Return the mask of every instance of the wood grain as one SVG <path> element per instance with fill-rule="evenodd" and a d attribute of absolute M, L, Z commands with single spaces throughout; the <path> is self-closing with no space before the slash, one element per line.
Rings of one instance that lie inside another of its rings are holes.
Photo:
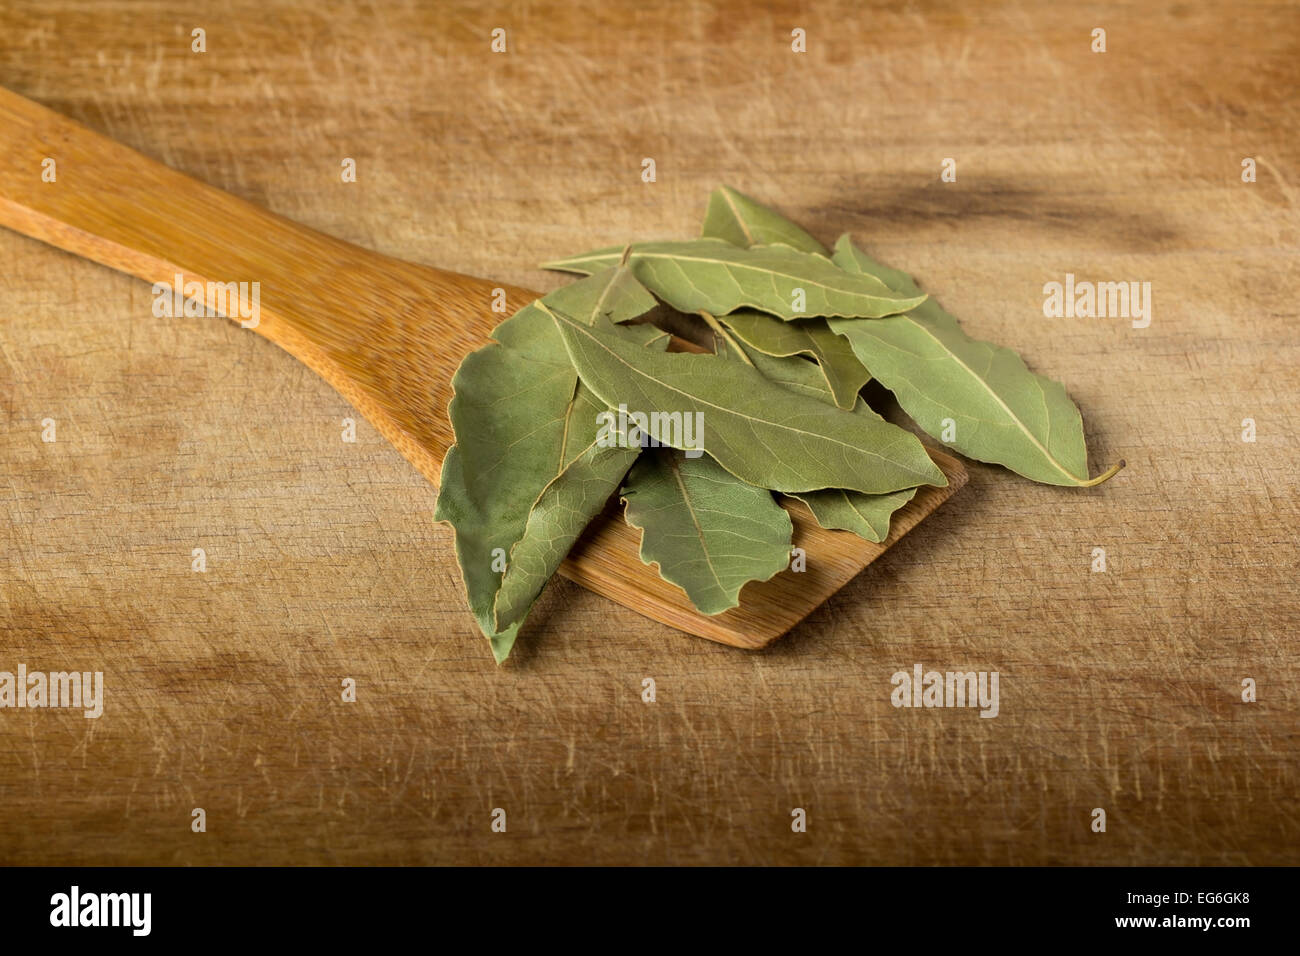
<path fill-rule="evenodd" d="M 1094 462 L 1129 461 L 1112 483 L 1084 492 L 1043 487 L 968 461 L 969 485 L 780 642 L 752 654 L 689 638 L 561 581 L 544 598 L 516 660 L 494 669 L 462 604 L 448 531 L 433 524 L 430 485 L 365 421 L 354 444 L 339 441 L 351 405 L 283 352 L 223 320 L 154 320 L 148 286 L 12 234 L 0 234 L 0 669 L 102 669 L 108 696 L 98 721 L 64 711 L 0 710 L 0 861 L 7 863 L 521 863 L 1272 864 L 1300 862 L 1297 678 L 1300 349 L 1298 34 L 1293 7 L 1275 4 L 926 5 L 667 3 L 635 7 L 227 3 L 197 15 L 190 5 L 44 2 L 0 7 L 0 84 L 293 222 L 388 256 L 538 289 L 552 287 L 532 264 L 591 247 L 692 233 L 719 181 L 771 202 L 825 241 L 848 229 L 872 256 L 912 272 L 972 334 L 1017 348 L 1035 370 L 1063 381 L 1082 409 Z M 892 708 L 890 675 L 914 665 L 1001 673 L 1000 714 Z M 1042 285 L 1069 272 L 1082 279 L 1151 281 L 1153 323 L 1042 317 Z M 487 52 L 494 26 L 509 30 L 510 53 Z M 792 27 L 808 30 L 808 54 L 789 52 Z M 339 182 L 342 158 L 358 159 L 358 183 Z M 195 26 L 208 30 L 208 54 L 189 52 Z M 1108 53 L 1090 53 L 1092 28 L 1107 29 Z M 792 808 L 808 810 L 808 833 L 790 832 Z M 207 549 L 208 573 L 190 572 L 192 548 Z M 208 833 L 190 832 L 192 808 L 208 811 Z M 494 807 L 509 812 L 508 833 L 489 831 Z M 357 703 L 340 702 L 342 678 L 358 680 Z M 1242 158 L 1257 159 L 1258 182 L 1241 182 Z M 42 419 L 58 420 L 58 442 L 40 441 Z M 939 182 L 943 158 L 957 160 L 957 182 Z M 640 181 L 644 157 L 656 158 L 657 183 Z M 1242 703 L 1242 679 L 1257 681 L 1258 702 Z M 1089 829 L 1096 807 L 1108 812 L 1105 834 Z M 1096 547 L 1106 549 L 1107 572 L 1090 571 Z"/>

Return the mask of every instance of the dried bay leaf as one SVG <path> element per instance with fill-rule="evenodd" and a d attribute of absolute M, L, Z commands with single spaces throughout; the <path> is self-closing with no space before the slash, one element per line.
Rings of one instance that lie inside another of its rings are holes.
<path fill-rule="evenodd" d="M 738 310 L 723 319 L 740 339 L 768 355 L 779 356 L 807 354 L 821 365 L 838 407 L 852 409 L 858 393 L 870 377 L 846 340 L 830 331 L 825 318 L 813 318 L 783 322 L 761 312 Z M 703 237 L 719 238 L 742 247 L 765 244 L 783 243 L 805 252 L 827 255 L 825 247 L 795 224 L 754 200 L 722 185 L 711 196 L 702 232 Z"/>
<path fill-rule="evenodd" d="M 929 434 L 943 441 L 945 419 L 952 419 L 954 437 L 945 443 L 978 460 L 1000 464 L 1030 479 L 1054 485 L 1093 486 L 1115 475 L 1123 463 L 1090 480 L 1081 416 L 1061 384 L 1030 372 L 1021 358 L 1011 350 L 967 337 L 954 318 L 930 299 L 905 314 L 864 323 L 832 319 L 829 327 L 845 336 L 873 376 L 894 393 L 903 409 Z M 855 247 L 846 234 L 836 244 L 833 261 L 848 272 L 875 275 L 902 294 L 915 295 L 920 291 L 908 275 L 880 265 Z"/>
<path fill-rule="evenodd" d="M 653 296 L 633 275 L 631 270 L 625 263 L 617 262 L 596 286 L 589 286 L 580 281 L 559 288 L 546 295 L 543 300 L 551 307 L 591 324 L 599 320 L 616 323 L 643 315 L 655 308 L 658 304 Z"/>
<path fill-rule="evenodd" d="M 657 563 L 662 577 L 685 591 L 694 606 L 704 614 L 717 614 L 738 605 L 741 588 L 750 581 L 766 581 L 789 565 L 793 527 L 790 517 L 774 500 L 770 491 L 742 482 L 707 456 L 689 458 L 675 449 L 661 448 L 644 452 L 628 474 L 621 495 L 626 504 L 626 521 L 642 531 L 640 555 L 645 564 Z"/>
<path fill-rule="evenodd" d="M 603 408 L 580 383 L 551 317 L 533 302 L 494 329 L 492 343 L 466 356 L 453 378 L 454 395 L 448 409 L 457 440 L 444 459 L 435 518 L 454 527 L 457 555 L 471 610 L 490 643 L 498 663 L 506 657 L 517 635 L 517 626 L 497 629 L 493 607 L 502 578 L 497 557 L 508 554 L 525 534 L 531 508 L 549 484 L 586 450 L 597 430 L 594 409 Z M 623 271 L 613 268 L 562 289 L 564 302 L 587 319 L 629 320 L 649 298 L 636 295 Z M 640 326 L 622 330 L 638 348 L 650 343 L 662 349 L 667 337 L 651 326 Z M 616 490 L 630 461 L 609 478 L 606 499 Z"/>
<path fill-rule="evenodd" d="M 808 506 L 818 524 L 823 528 L 850 531 L 869 541 L 882 542 L 888 535 L 892 515 L 912 499 L 918 489 L 910 488 L 883 494 L 867 494 L 855 491 L 829 488 L 807 492 L 789 494 Z M 770 380 L 790 389 L 828 403 L 833 403 L 832 392 L 810 363 L 797 358 L 768 356 L 742 342 L 733 345 L 741 350 L 753 365 Z M 880 419 L 878 414 L 859 397 L 853 413 Z"/>
<path fill-rule="evenodd" d="M 552 318 L 582 382 L 609 408 L 625 405 L 632 410 L 703 415 L 703 449 L 743 482 L 778 491 L 799 492 L 827 488 L 844 488 L 871 493 L 885 493 L 924 484 L 946 485 L 947 480 L 913 434 L 875 417 L 860 415 L 778 386 L 753 367 L 707 355 L 664 353 L 642 349 L 619 327 L 589 326 L 541 306 Z M 681 441 L 651 419 L 649 433 L 663 445 Z"/>
<path fill-rule="evenodd" d="M 639 447 L 603 447 L 592 441 L 543 490 L 530 510 L 523 535 L 510 551 L 508 567 L 501 581 L 494 605 L 495 626 L 499 632 L 518 627 L 583 530 L 602 510 L 642 451 Z M 593 410 L 603 410 L 603 405 L 592 402 Z"/>
<path fill-rule="evenodd" d="M 686 313 L 705 311 L 713 315 L 724 315 L 746 307 L 790 319 L 818 316 L 879 317 L 909 310 L 924 301 L 924 295 L 900 295 L 872 275 L 847 273 L 822 256 L 781 245 L 742 248 L 720 239 L 707 238 L 680 242 L 651 242 L 632 244 L 627 262 L 637 280 L 672 307 Z M 620 263 L 629 247 L 619 246 L 545 264 L 545 268 L 587 275 Z"/>
<path fill-rule="evenodd" d="M 706 238 L 718 238 L 737 246 L 746 247 L 754 245 L 783 244 L 801 251 L 825 256 L 829 253 L 824 245 L 794 223 L 748 196 L 726 186 L 719 186 L 711 193 L 701 235 Z"/>
<path fill-rule="evenodd" d="M 492 508 L 491 503 L 478 501 L 466 491 L 474 484 L 465 473 L 459 446 L 452 445 L 444 458 L 440 479 L 440 488 L 434 520 L 449 522 L 455 530 L 455 549 L 470 610 L 483 633 L 488 639 L 496 662 L 501 663 L 507 657 L 517 638 L 518 625 L 500 631 L 495 627 L 493 608 L 501 574 L 493 570 L 493 551 L 497 548 L 508 549 L 513 536 L 522 534 L 522 524 L 516 529 L 517 518 L 509 507 Z"/>
<path fill-rule="evenodd" d="M 807 505 L 820 526 L 827 529 L 850 531 L 869 541 L 881 543 L 888 537 L 892 515 L 912 500 L 917 491 L 917 487 L 886 494 L 870 495 L 839 489 L 825 489 L 813 492 L 791 495 Z"/>
<path fill-rule="evenodd" d="M 523 533 L 529 509 L 555 468 L 564 440 L 564 415 L 577 387 L 566 355 L 555 353 L 564 346 L 538 318 L 541 313 L 531 304 L 493 331 L 497 342 L 466 356 L 453 379 L 454 396 L 448 408 L 457 440 L 444 459 L 435 519 L 453 525 L 457 556 L 471 611 L 490 642 L 498 664 L 512 648 L 518 629 L 498 633 L 494 625 L 492 607 L 501 577 L 496 556 L 505 555 Z M 514 413 L 514 409 L 549 409 L 554 417 L 551 427 L 538 429 L 531 415 Z M 496 415 L 498 407 L 508 414 Z"/>
<path fill-rule="evenodd" d="M 847 339 L 831 330 L 824 318 L 784 321 L 763 313 L 750 310 L 742 310 L 719 318 L 737 337 L 748 345 L 769 356 L 782 357 L 798 355 L 809 355 L 820 368 L 836 405 L 850 410 L 857 401 L 858 393 L 870 378 L 870 374 L 857 357 Z"/>

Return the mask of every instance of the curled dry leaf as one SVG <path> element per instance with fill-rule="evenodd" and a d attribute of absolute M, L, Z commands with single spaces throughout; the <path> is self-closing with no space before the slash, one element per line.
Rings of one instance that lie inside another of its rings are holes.
<path fill-rule="evenodd" d="M 457 555 L 471 608 L 499 663 L 509 654 L 524 616 L 540 588 L 529 597 L 519 597 L 528 590 L 512 580 L 512 623 L 498 629 L 494 608 L 506 558 L 526 535 L 530 513 L 543 492 L 588 450 L 597 431 L 595 413 L 604 408 L 581 384 L 550 315 L 534 302 L 497 327 L 493 342 L 466 357 L 453 379 L 454 396 L 448 408 L 457 440 L 444 459 L 435 519 L 449 522 L 455 530 Z M 551 294 L 587 321 L 630 319 L 655 302 L 643 289 L 639 296 L 623 270 L 612 268 Z M 607 485 L 600 504 L 615 492 L 636 451 L 612 449 L 622 455 L 599 457 Z M 639 326 L 622 331 L 638 347 L 666 347 L 666 337 L 651 326 Z"/>
<path fill-rule="evenodd" d="M 1087 452 L 1080 413 L 1061 384 L 1031 372 L 1014 351 L 968 337 L 954 318 L 930 299 L 907 313 L 872 322 L 830 321 L 831 328 L 846 337 L 869 372 L 896 396 L 901 406 L 927 433 L 977 460 L 1000 464 L 1035 481 L 1056 485 L 1091 486 L 1113 477 L 1123 462 L 1095 478 L 1088 478 Z M 878 264 L 843 236 L 836 245 L 833 261 L 850 273 L 874 275 L 904 295 L 920 293 L 911 277 Z"/>
<path fill-rule="evenodd" d="M 631 246 L 627 261 L 636 279 L 679 312 L 705 311 L 720 316 L 748 306 L 788 320 L 815 316 L 876 317 L 907 311 L 924 301 L 924 295 L 900 295 L 872 275 L 847 273 L 822 256 L 779 245 L 740 248 L 722 240 L 709 238 L 685 241 L 636 243 Z M 548 263 L 545 268 L 588 275 L 621 262 L 628 247 L 618 246 Z"/>

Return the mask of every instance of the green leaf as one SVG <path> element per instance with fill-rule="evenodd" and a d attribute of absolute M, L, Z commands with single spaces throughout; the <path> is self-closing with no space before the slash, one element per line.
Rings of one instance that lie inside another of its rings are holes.
<path fill-rule="evenodd" d="M 828 255 L 826 247 L 794 223 L 751 198 L 727 186 L 718 186 L 710 196 L 702 231 L 702 237 L 720 239 L 741 247 L 772 244 L 783 244 L 804 252 Z"/>
<path fill-rule="evenodd" d="M 597 429 L 593 408 L 602 408 L 581 385 L 550 315 L 532 302 L 493 331 L 494 342 L 466 356 L 453 378 L 454 395 L 448 410 L 457 441 L 444 460 L 435 519 L 449 522 L 455 530 L 456 549 L 470 608 L 491 645 L 498 663 L 507 656 L 517 634 L 517 626 L 498 631 L 492 609 L 502 576 L 494 567 L 494 555 L 507 555 L 525 533 L 531 507 L 553 479 L 585 451 Z M 626 277 L 611 269 L 563 288 L 563 298 L 571 307 L 586 304 L 585 315 L 620 321 L 635 317 L 630 310 L 641 307 L 642 300 L 625 287 Z M 665 336 L 648 325 L 621 330 L 633 342 L 665 347 Z M 616 490 L 624 470 L 610 476 L 607 497 Z M 611 297 L 609 288 L 616 284 L 621 290 Z"/>
<path fill-rule="evenodd" d="M 930 299 L 906 314 L 870 322 L 830 321 L 831 329 L 845 336 L 873 376 L 896 395 L 900 405 L 924 431 L 974 459 L 997 463 L 1033 480 L 1055 485 L 1091 486 L 1110 478 L 1124 463 L 1093 479 L 1088 478 L 1087 454 L 1080 413 L 1059 383 L 1030 372 L 1014 351 L 965 336 L 955 319 Z M 834 262 L 852 274 L 872 274 L 907 296 L 920 292 L 914 282 L 904 274 L 877 264 L 843 236 L 836 244 Z"/>
<path fill-rule="evenodd" d="M 703 416 L 703 448 L 728 471 L 748 483 L 777 491 L 798 492 L 824 488 L 843 488 L 880 494 L 927 483 L 945 486 L 946 480 L 914 435 L 877 418 L 856 414 L 782 388 L 753 367 L 710 355 L 661 353 L 642 349 L 619 327 L 588 326 L 542 306 L 551 316 L 582 382 L 605 404 L 650 416 L 646 431 L 662 444 L 683 447 L 681 424 L 675 430 L 661 417 L 677 413 Z"/>
<path fill-rule="evenodd" d="M 835 404 L 844 409 L 851 409 L 857 401 L 858 393 L 870 378 L 870 374 L 859 360 L 848 341 L 842 336 L 831 331 L 825 319 L 784 321 L 760 312 L 742 310 L 719 318 L 741 340 L 764 354 L 777 357 L 808 355 L 818 364 L 832 394 Z"/>
<path fill-rule="evenodd" d="M 743 483 L 707 456 L 691 458 L 672 448 L 647 450 L 630 470 L 621 494 L 626 504 L 626 521 L 642 531 L 640 555 L 645 564 L 657 563 L 662 577 L 685 591 L 692 604 L 704 614 L 717 614 L 738 605 L 740 591 L 748 581 L 766 581 L 789 565 L 793 522 L 767 490 Z"/>
<path fill-rule="evenodd" d="M 616 323 L 643 315 L 656 308 L 658 303 L 646 288 L 634 277 L 630 268 L 626 264 L 616 263 L 598 284 L 590 287 L 581 281 L 560 287 L 547 295 L 543 300 L 551 307 L 591 325 L 600 320 Z"/>
<path fill-rule="evenodd" d="M 788 319 L 818 316 L 879 317 L 909 310 L 924 301 L 924 296 L 899 295 L 871 275 L 851 275 L 821 256 L 780 245 L 741 248 L 719 239 L 700 239 L 682 242 L 651 242 L 631 245 L 628 264 L 637 280 L 674 308 L 687 313 L 702 311 L 721 316 L 747 306 Z M 543 267 L 586 275 L 618 263 L 628 247 L 614 247 L 547 264 Z M 802 310 L 795 311 L 800 302 L 795 290 L 802 290 Z"/>
<path fill-rule="evenodd" d="M 741 310 L 723 319 L 738 338 L 766 354 L 776 356 L 807 354 L 821 366 L 838 407 L 851 409 L 870 376 L 846 340 L 832 332 L 824 318 L 812 318 L 785 323 L 761 312 Z M 711 196 L 703 230 L 703 236 L 719 238 L 743 247 L 762 244 L 783 243 L 806 252 L 827 255 L 825 247 L 795 224 L 743 194 L 722 185 Z"/>
<path fill-rule="evenodd" d="M 828 489 L 807 493 L 791 495 L 807 505 L 820 526 L 827 529 L 850 531 L 869 541 L 880 543 L 888 537 L 892 515 L 910 501 L 916 493 L 916 487 L 888 494 L 870 495 L 839 489 Z"/>
<path fill-rule="evenodd" d="M 888 536 L 892 514 L 913 498 L 917 489 L 911 488 L 884 494 L 866 494 L 855 491 L 829 488 L 789 495 L 805 503 L 821 527 L 833 530 L 847 530 L 877 544 Z M 768 356 L 742 342 L 735 345 L 756 368 L 770 380 L 785 387 L 827 403 L 833 403 L 832 393 L 824 380 L 810 363 L 799 358 Z M 858 397 L 854 413 L 879 420 L 880 416 Z M 730 350 L 721 354 L 733 355 Z"/>
<path fill-rule="evenodd" d="M 587 525 L 601 512 L 640 453 L 640 447 L 602 447 L 594 441 L 560 473 L 545 488 L 532 506 L 523 535 L 510 552 L 509 563 L 495 600 L 495 624 L 500 631 L 518 626 Z M 603 407 L 593 402 L 591 420 Z"/>
<path fill-rule="evenodd" d="M 435 520 L 449 522 L 455 530 L 455 548 L 470 609 L 484 635 L 488 638 L 493 655 L 498 664 L 506 659 L 517 637 L 518 625 L 498 631 L 494 624 L 493 605 L 501 576 L 492 570 L 494 549 L 501 548 L 503 552 L 511 546 L 511 538 L 522 534 L 522 526 L 512 529 L 516 517 L 509 507 L 494 508 L 492 500 L 479 501 L 468 491 L 476 485 L 465 474 L 460 447 L 454 444 L 444 457 Z"/>

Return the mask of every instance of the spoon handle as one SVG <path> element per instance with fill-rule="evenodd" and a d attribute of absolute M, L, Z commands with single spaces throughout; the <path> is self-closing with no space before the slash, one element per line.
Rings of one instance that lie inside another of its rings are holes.
<path fill-rule="evenodd" d="M 482 345 L 492 327 L 506 316 L 491 311 L 494 288 L 505 288 L 511 309 L 524 305 L 534 294 L 515 288 L 397 260 L 319 233 L 176 171 L 13 92 L 0 88 L 0 225 L 155 284 L 155 294 L 174 298 L 166 287 L 180 285 L 213 314 L 225 314 L 281 346 L 326 379 L 437 485 L 442 457 L 454 439 L 444 412 L 451 395 L 450 380 L 463 354 Z"/>
<path fill-rule="evenodd" d="M 291 320 L 320 306 L 318 289 L 301 281 L 299 262 L 345 265 L 347 245 L 297 225 L 225 192 L 191 178 L 10 91 L 0 88 L 0 224 L 75 254 L 154 283 L 172 284 L 177 274 L 202 284 L 261 280 L 264 291 L 260 305 L 267 335 L 279 320 Z"/>

